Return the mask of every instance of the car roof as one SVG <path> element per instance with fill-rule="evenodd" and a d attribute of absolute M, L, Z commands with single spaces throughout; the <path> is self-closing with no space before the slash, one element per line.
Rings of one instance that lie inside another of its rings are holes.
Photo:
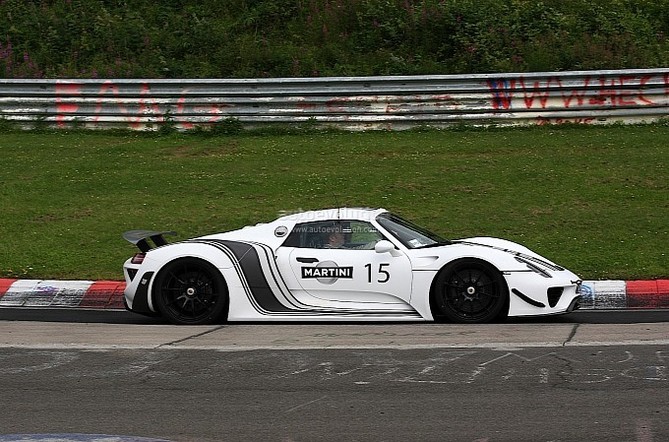
<path fill-rule="evenodd" d="M 351 208 L 343 207 L 341 208 L 336 208 L 308 211 L 290 214 L 277 219 L 276 221 L 281 221 L 299 223 L 314 221 L 321 221 L 337 219 L 348 220 L 357 220 L 370 221 L 376 218 L 378 215 L 387 211 L 381 208 Z"/>

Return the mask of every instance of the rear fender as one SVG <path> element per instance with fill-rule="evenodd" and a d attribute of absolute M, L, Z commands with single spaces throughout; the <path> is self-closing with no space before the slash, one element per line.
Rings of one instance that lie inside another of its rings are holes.
<path fill-rule="evenodd" d="M 212 246 L 201 243 L 196 243 L 185 242 L 171 244 L 165 247 L 153 249 L 146 253 L 142 267 L 142 272 L 154 272 L 154 276 L 151 280 L 148 289 L 148 305 L 151 310 L 155 312 L 155 307 L 153 301 L 155 277 L 165 265 L 173 261 L 184 258 L 195 258 L 209 263 L 218 269 L 225 280 L 229 287 L 231 283 L 236 283 L 236 281 L 230 281 L 229 278 L 237 273 L 233 271 L 235 264 L 231 257 Z"/>

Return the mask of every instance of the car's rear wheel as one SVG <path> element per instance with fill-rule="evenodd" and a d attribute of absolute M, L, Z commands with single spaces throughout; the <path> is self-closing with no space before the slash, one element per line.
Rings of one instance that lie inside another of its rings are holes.
<path fill-rule="evenodd" d="M 432 308 L 436 320 L 445 320 L 462 323 L 482 323 L 491 321 L 504 314 L 507 304 L 508 292 L 506 284 L 501 272 L 486 262 L 476 259 L 462 259 L 449 264 L 442 269 L 435 279 L 432 290 Z"/>
<path fill-rule="evenodd" d="M 202 260 L 193 258 L 183 258 L 167 264 L 159 273 L 154 284 L 154 300 L 161 315 L 174 324 L 200 325 L 213 323 L 220 320 L 228 306 L 228 293 L 224 278 L 214 266 Z"/>

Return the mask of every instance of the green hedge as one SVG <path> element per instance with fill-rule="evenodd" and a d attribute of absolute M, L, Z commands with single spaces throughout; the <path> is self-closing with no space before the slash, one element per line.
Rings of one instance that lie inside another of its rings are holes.
<path fill-rule="evenodd" d="M 147 0 L 59 0 L 49 1 L 4 0 L 0 2 L 0 76 L 6 78 L 72 77 L 151 78 L 265 77 L 433 74 L 639 68 L 663 67 L 669 65 L 669 0 L 261 0 L 189 0 L 162 2 Z"/>

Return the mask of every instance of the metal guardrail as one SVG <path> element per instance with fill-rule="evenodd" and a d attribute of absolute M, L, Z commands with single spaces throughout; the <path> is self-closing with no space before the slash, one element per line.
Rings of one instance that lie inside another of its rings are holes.
<path fill-rule="evenodd" d="M 58 79 L 50 80 L 0 79 L 0 118 L 28 127 L 38 124 L 60 127 L 121 128 L 152 130 L 168 123 L 179 129 L 209 126 L 233 118 L 248 126 L 306 123 L 350 129 L 402 129 L 419 126 L 444 126 L 463 123 L 475 125 L 519 125 L 573 123 L 595 124 L 652 122 L 669 116 L 669 69 L 644 69 L 640 70 L 584 71 L 544 73 L 414 76 L 253 79 L 183 79 L 169 80 L 147 79 Z"/>

